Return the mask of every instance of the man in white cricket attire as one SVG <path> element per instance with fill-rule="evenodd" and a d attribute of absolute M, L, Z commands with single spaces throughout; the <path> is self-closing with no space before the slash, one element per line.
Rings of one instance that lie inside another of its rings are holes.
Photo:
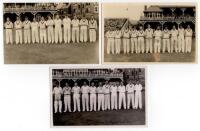
<path fill-rule="evenodd" d="M 98 97 L 98 111 L 100 111 L 100 108 L 103 112 L 104 110 L 104 93 L 103 86 L 101 82 L 99 82 L 99 85 L 97 89 Z"/>
<path fill-rule="evenodd" d="M 13 23 L 11 22 L 9 17 L 7 17 L 6 19 L 6 23 L 5 21 L 4 25 L 6 36 L 6 44 L 10 44 L 8 43 L 13 44 Z"/>
<path fill-rule="evenodd" d="M 30 28 L 31 30 L 31 23 L 28 19 L 28 17 L 25 17 L 25 21 L 23 22 L 24 32 L 24 43 L 27 44 L 27 43 L 30 44 L 31 43 L 31 39 L 30 35 L 32 34 L 30 34 L 31 32 Z"/>
<path fill-rule="evenodd" d="M 184 53 L 185 51 L 185 31 L 183 27 L 181 26 L 183 25 L 180 25 L 178 31 L 178 50 L 179 54 L 180 52 Z"/>
<path fill-rule="evenodd" d="M 104 93 L 104 101 L 105 99 L 104 104 L 105 102 L 104 109 L 106 110 L 110 110 L 110 85 L 107 80 L 103 87 Z"/>
<path fill-rule="evenodd" d="M 137 41 L 137 37 L 138 33 L 135 26 L 133 26 L 133 30 L 132 28 L 130 32 L 131 42 L 131 53 L 135 53 L 133 52 L 138 53 L 138 49 L 137 51 L 138 46 Z"/>
<path fill-rule="evenodd" d="M 110 54 L 112 49 L 112 53 L 114 53 L 114 32 L 111 28 L 109 31 L 107 31 L 105 35 L 107 39 L 107 54 Z"/>
<path fill-rule="evenodd" d="M 62 24 L 62 21 L 59 17 L 59 15 L 56 15 L 56 19 L 54 19 L 55 29 L 55 41 L 56 45 L 58 42 L 61 43 L 62 43 L 62 26 L 61 28 Z"/>
<path fill-rule="evenodd" d="M 111 94 L 111 110 L 116 109 L 117 111 L 117 87 L 115 82 L 114 84 L 112 84 L 110 88 Z"/>
<path fill-rule="evenodd" d="M 163 31 L 162 34 L 163 32 L 162 36 L 163 40 L 163 45 L 162 52 L 165 53 L 166 49 L 167 46 L 167 50 L 169 54 L 170 52 L 170 31 L 169 31 L 167 26 L 165 26 Z"/>
<path fill-rule="evenodd" d="M 123 44 L 124 54 L 128 54 L 130 50 L 130 31 L 128 27 L 123 31 L 122 35 L 123 37 Z"/>
<path fill-rule="evenodd" d="M 75 112 L 78 108 L 78 112 L 80 112 L 80 87 L 79 87 L 77 82 L 75 82 L 74 85 L 73 89 L 72 87 L 73 97 L 73 102 L 74 108 L 73 112 Z"/>
<path fill-rule="evenodd" d="M 191 25 L 187 25 L 187 28 L 185 30 L 185 47 L 186 47 L 185 51 L 186 53 L 190 53 L 191 52 L 192 44 L 192 36 L 193 32 L 190 26 Z"/>
<path fill-rule="evenodd" d="M 144 53 L 145 48 L 144 43 L 144 39 L 145 33 L 142 26 L 139 27 L 138 36 L 138 53 L 141 53 L 139 52 Z"/>
<path fill-rule="evenodd" d="M 96 111 L 96 92 L 97 92 L 96 88 L 94 84 L 94 82 L 92 82 L 89 90 L 90 94 L 90 111 L 94 111 L 92 110 Z"/>
<path fill-rule="evenodd" d="M 87 33 L 88 35 L 88 21 L 85 17 L 84 15 L 83 17 L 80 21 L 80 41 L 83 42 L 87 42 L 88 37 Z"/>
<path fill-rule="evenodd" d="M 47 19 L 46 24 L 47 28 L 48 40 L 49 45 L 50 43 L 54 43 L 54 30 L 53 25 L 54 27 L 54 20 L 50 17 L 52 16 L 48 15 L 48 21 Z"/>
<path fill-rule="evenodd" d="M 178 32 L 175 26 L 176 25 L 174 25 L 171 31 L 171 54 L 175 48 L 175 52 L 179 51 L 178 50 L 178 45 L 177 40 Z"/>
<path fill-rule="evenodd" d="M 47 39 L 46 28 L 46 21 L 45 21 L 43 16 L 42 15 L 40 22 L 39 21 L 40 35 L 40 43 L 47 43 Z"/>
<path fill-rule="evenodd" d="M 22 29 L 23 23 L 21 22 L 20 17 L 17 16 L 16 21 L 14 22 L 15 32 L 15 36 L 16 34 L 15 39 L 16 44 L 20 44 L 18 43 L 22 44 L 23 40 L 22 42 Z"/>
<path fill-rule="evenodd" d="M 142 86 L 139 82 L 138 80 L 135 86 L 135 109 L 138 109 L 138 105 L 141 110 L 142 108 L 142 91 L 143 87 Z"/>
<path fill-rule="evenodd" d="M 33 19 L 33 22 L 31 22 L 31 30 L 32 34 L 31 32 L 32 36 L 31 34 L 32 38 L 32 43 L 34 44 L 35 43 L 39 43 L 39 34 L 38 29 L 39 23 L 37 22 L 35 16 Z"/>
<path fill-rule="evenodd" d="M 154 53 L 160 53 L 161 47 L 161 43 L 162 31 L 160 30 L 160 26 L 157 26 L 157 28 L 154 33 L 154 38 L 155 36 L 154 43 Z"/>
<path fill-rule="evenodd" d="M 62 102 L 61 97 L 63 93 L 63 91 L 61 87 L 56 86 L 53 88 L 54 102 L 54 113 L 57 113 L 58 108 L 59 110 L 59 112 L 62 113 Z"/>
<path fill-rule="evenodd" d="M 114 44 L 115 42 L 114 46 L 115 44 L 115 50 L 116 54 L 120 54 L 121 48 L 120 49 L 121 45 L 121 40 L 122 34 L 120 30 L 118 28 L 115 32 L 114 38 L 115 36 Z"/>
<path fill-rule="evenodd" d="M 71 87 L 67 84 L 69 83 L 66 83 L 64 89 L 63 87 L 64 101 L 65 108 L 64 112 L 66 112 L 68 110 L 70 113 L 71 111 Z"/>
<path fill-rule="evenodd" d="M 126 109 L 126 96 L 125 95 L 126 89 L 122 81 L 120 84 L 118 84 L 119 100 L 119 109 L 121 109 L 122 104 L 123 106 L 123 108 Z"/>
<path fill-rule="evenodd" d="M 74 18 L 71 23 L 72 25 L 72 42 L 75 43 L 75 42 L 79 43 L 79 24 L 80 26 L 79 21 L 75 15 Z"/>
<path fill-rule="evenodd" d="M 89 87 L 86 82 L 84 82 L 82 88 L 81 86 L 82 100 L 82 111 L 85 111 L 85 107 L 87 112 L 88 110 L 89 112 Z"/>
<path fill-rule="evenodd" d="M 63 20 L 63 28 L 64 32 L 63 30 L 64 34 L 64 42 L 66 43 L 70 43 L 71 39 L 71 19 L 67 16 L 69 15 L 65 15 L 65 18 Z"/>
<path fill-rule="evenodd" d="M 135 105 L 134 102 L 135 104 L 134 99 L 134 92 L 135 88 L 134 83 L 133 84 L 130 80 L 129 82 L 126 86 L 127 98 L 127 109 L 130 109 L 130 105 L 132 105 L 132 109 L 135 109 Z"/>
<path fill-rule="evenodd" d="M 96 34 L 97 28 L 97 22 L 94 18 L 94 16 L 91 16 L 91 20 L 89 20 L 89 36 L 90 42 L 96 42 L 96 40 L 97 32 Z"/>
<path fill-rule="evenodd" d="M 153 43 L 152 45 L 153 41 L 153 30 L 149 24 L 146 26 L 148 26 L 146 30 L 145 30 L 146 44 L 146 53 L 150 53 L 148 52 L 152 53 L 153 51 Z"/>

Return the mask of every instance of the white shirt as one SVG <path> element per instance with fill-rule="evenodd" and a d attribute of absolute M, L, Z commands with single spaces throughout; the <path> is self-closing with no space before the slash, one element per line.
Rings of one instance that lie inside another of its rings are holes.
<path fill-rule="evenodd" d="M 87 84 L 86 86 L 82 86 L 81 88 L 81 92 L 84 94 L 88 94 L 89 92 L 89 86 Z"/>
<path fill-rule="evenodd" d="M 72 27 L 79 27 L 79 20 L 77 19 L 75 20 L 74 18 L 71 23 L 72 25 Z"/>
<path fill-rule="evenodd" d="M 81 19 L 80 21 L 80 25 L 82 29 L 87 29 L 88 24 L 88 20 L 86 19 Z"/>
<path fill-rule="evenodd" d="M 108 38 L 114 38 L 114 34 L 115 35 L 113 31 L 107 31 L 105 36 Z"/>
<path fill-rule="evenodd" d="M 192 29 L 185 29 L 185 36 L 188 37 L 192 37 L 193 32 Z"/>
<path fill-rule="evenodd" d="M 115 31 L 115 33 L 114 37 L 118 39 L 121 38 L 122 34 L 121 35 L 121 31 Z"/>
<path fill-rule="evenodd" d="M 152 38 L 153 36 L 153 29 L 150 28 L 149 30 L 148 27 L 145 31 L 146 38 Z"/>
<path fill-rule="evenodd" d="M 168 39 L 169 39 L 170 35 L 170 31 L 167 29 L 168 30 L 164 29 L 163 32 L 163 38 Z"/>
<path fill-rule="evenodd" d="M 89 90 L 90 94 L 96 94 L 96 87 L 95 86 L 91 86 Z"/>
<path fill-rule="evenodd" d="M 126 91 L 129 93 L 133 93 L 135 89 L 135 88 L 134 84 L 127 84 L 126 87 Z"/>
<path fill-rule="evenodd" d="M 130 38 L 130 31 L 128 30 L 124 30 L 123 34 L 123 38 Z"/>
<path fill-rule="evenodd" d="M 69 87 L 64 87 L 63 90 L 63 94 L 69 94 L 67 95 L 71 94 L 71 87 L 67 86 Z"/>
<path fill-rule="evenodd" d="M 174 31 L 172 28 L 171 33 L 172 38 L 173 37 L 177 37 L 178 33 L 179 32 L 175 29 Z"/>
<path fill-rule="evenodd" d="M 100 94 L 104 94 L 103 86 L 101 86 L 97 88 L 97 93 Z"/>
<path fill-rule="evenodd" d="M 110 86 L 108 85 L 104 85 L 103 88 L 105 94 L 109 94 L 110 92 Z"/>
<path fill-rule="evenodd" d="M 46 22 L 46 26 L 49 27 L 53 27 L 54 23 L 55 22 L 51 19 L 52 20 L 47 20 Z"/>
<path fill-rule="evenodd" d="M 75 94 L 79 94 L 80 92 L 80 87 L 79 86 L 75 86 L 72 88 L 72 92 Z"/>
<path fill-rule="evenodd" d="M 54 20 L 55 28 L 61 28 L 62 22 L 62 20 L 60 19 L 56 19 Z"/>
<path fill-rule="evenodd" d="M 6 21 L 4 25 L 6 29 L 12 29 L 13 27 L 13 23 L 10 21 L 7 22 Z"/>
<path fill-rule="evenodd" d="M 31 28 L 34 29 L 38 29 L 38 22 L 31 22 Z"/>
<path fill-rule="evenodd" d="M 135 87 L 135 91 L 138 92 L 142 91 L 142 85 L 140 84 L 136 84 Z"/>
<path fill-rule="evenodd" d="M 90 20 L 89 23 L 89 28 L 92 29 L 97 29 L 97 24 L 96 20 Z"/>
<path fill-rule="evenodd" d="M 126 90 L 124 85 L 120 85 L 119 87 L 118 85 L 118 92 L 121 93 L 125 93 Z"/>
<path fill-rule="evenodd" d="M 64 18 L 63 21 L 63 25 L 65 29 L 70 29 L 71 27 L 71 19 L 69 18 Z"/>
<path fill-rule="evenodd" d="M 22 27 L 22 22 L 20 21 L 16 21 L 15 20 L 14 25 L 16 29 L 21 29 Z"/>
<path fill-rule="evenodd" d="M 24 29 L 30 29 L 31 25 L 31 22 L 28 20 L 23 22 Z"/>
<path fill-rule="evenodd" d="M 138 34 L 137 30 L 132 30 L 131 29 L 130 34 L 132 38 L 136 38 Z"/>
<path fill-rule="evenodd" d="M 182 29 L 178 29 L 178 36 L 183 37 L 184 37 L 185 31 L 183 28 Z"/>
<path fill-rule="evenodd" d="M 117 86 L 111 86 L 110 90 L 111 92 L 111 94 L 116 94 L 117 92 Z"/>
<path fill-rule="evenodd" d="M 155 39 L 161 39 L 162 33 L 162 31 L 160 30 L 156 30 L 154 33 Z"/>
<path fill-rule="evenodd" d="M 145 33 L 143 30 L 139 30 L 138 33 L 138 37 L 144 37 Z"/>
<path fill-rule="evenodd" d="M 39 24 L 40 29 L 46 29 L 46 21 L 40 21 Z"/>

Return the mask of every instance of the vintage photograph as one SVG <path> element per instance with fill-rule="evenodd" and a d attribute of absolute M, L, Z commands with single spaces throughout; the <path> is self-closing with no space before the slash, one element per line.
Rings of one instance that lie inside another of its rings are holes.
<path fill-rule="evenodd" d="M 146 125 L 146 101 L 145 97 L 146 91 L 146 87 L 145 83 L 146 79 L 145 68 L 77 68 L 73 69 L 65 68 L 50 68 L 51 74 L 50 80 L 51 86 L 51 114 L 52 126 L 65 126 L 102 125 Z"/>
<path fill-rule="evenodd" d="M 93 2 L 89 3 L 3 3 L 4 41 L 4 63 L 7 64 L 98 64 L 99 62 L 99 7 L 98 3 Z"/>
<path fill-rule="evenodd" d="M 196 62 L 197 51 L 196 49 L 197 45 L 196 34 L 196 8 L 195 4 L 182 3 L 166 4 L 134 3 L 102 3 L 102 18 L 104 38 L 103 51 L 102 55 L 104 63 L 117 62 L 123 63 L 132 62 L 174 62 L 191 63 Z"/>

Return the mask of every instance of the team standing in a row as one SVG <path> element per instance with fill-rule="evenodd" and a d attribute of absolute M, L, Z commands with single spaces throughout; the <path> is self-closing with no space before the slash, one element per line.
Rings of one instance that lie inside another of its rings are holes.
<path fill-rule="evenodd" d="M 160 53 L 162 49 L 163 54 L 167 51 L 169 53 L 175 52 L 178 53 L 182 52 L 183 53 L 189 53 L 191 52 L 192 44 L 192 38 L 193 32 L 189 24 L 185 30 L 181 24 L 177 30 L 175 26 L 174 25 L 170 31 L 166 25 L 163 30 L 163 32 L 160 28 L 160 26 L 157 26 L 156 30 L 154 31 L 149 24 L 146 30 L 143 29 L 143 26 L 139 26 L 139 30 L 138 31 L 134 25 L 133 29 L 130 25 L 130 27 L 123 30 L 121 30 L 118 28 L 114 31 L 111 27 L 109 31 L 107 31 L 105 35 L 107 39 L 107 54 L 120 54 L 121 52 L 121 43 L 123 43 L 123 50 L 124 54 L 135 53 L 154 53 Z"/>
<path fill-rule="evenodd" d="M 64 112 L 69 111 L 67 112 L 71 112 L 71 96 L 72 94 L 73 101 L 73 105 L 74 109 L 73 112 L 77 111 L 77 109 L 79 113 L 81 111 L 80 104 L 80 100 L 82 100 L 82 111 L 98 111 L 111 110 L 115 109 L 115 110 L 119 109 L 123 106 L 124 109 L 130 109 L 130 106 L 132 106 L 132 109 L 142 109 L 142 90 L 143 88 L 139 81 L 135 82 L 134 83 L 131 79 L 128 84 L 126 86 L 121 82 L 107 82 L 103 85 L 100 81 L 98 87 L 94 86 L 96 85 L 92 81 L 90 87 L 85 81 L 81 87 L 78 86 L 78 83 L 75 82 L 74 86 L 71 88 L 67 82 L 64 88 L 58 86 L 58 85 L 53 88 L 54 104 L 54 113 L 57 113 L 58 109 L 61 114 L 62 112 L 62 97 L 64 94 Z M 82 96 L 80 99 L 80 95 Z"/>
<path fill-rule="evenodd" d="M 29 17 L 25 17 L 25 20 L 22 22 L 18 16 L 13 24 L 8 16 L 4 25 L 6 37 L 6 44 L 13 44 L 13 33 L 15 30 L 15 43 L 17 44 L 21 44 L 24 42 L 25 44 L 36 43 L 60 43 L 64 42 L 65 43 L 69 43 L 72 41 L 73 43 L 78 42 L 76 43 L 83 42 L 88 42 L 88 32 L 89 34 L 89 42 L 96 42 L 97 28 L 97 22 L 92 15 L 90 20 L 88 20 L 83 16 L 81 20 L 79 20 L 75 15 L 73 20 L 72 20 L 67 16 L 69 15 L 65 15 L 65 17 L 62 21 L 59 16 L 60 15 L 56 15 L 55 19 L 54 19 L 49 15 L 47 20 L 42 16 L 40 21 L 38 23 L 34 17 L 32 22 L 27 18 Z M 21 34 L 24 33 L 24 35 Z M 23 39 L 24 36 L 24 41 Z"/>

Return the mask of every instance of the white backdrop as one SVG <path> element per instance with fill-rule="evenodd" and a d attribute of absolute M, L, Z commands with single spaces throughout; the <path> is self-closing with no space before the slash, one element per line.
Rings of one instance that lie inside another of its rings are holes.
<path fill-rule="evenodd" d="M 109 128 L 116 128 L 117 131 L 121 130 L 120 128 L 124 128 L 123 130 L 131 130 L 133 129 L 139 131 L 167 131 L 171 130 L 184 131 L 192 130 L 196 131 L 200 130 L 199 122 L 200 118 L 200 64 L 144 64 L 148 66 L 147 71 L 147 122 L 148 127 L 139 127 L 129 126 L 125 129 L 124 126 L 106 127 L 105 131 L 113 129 Z M 55 131 L 60 130 L 80 130 L 80 128 L 84 131 L 93 130 L 91 127 L 78 127 L 58 128 L 50 128 L 50 98 L 49 75 L 49 65 L 3 65 L 3 32 L 1 29 L 0 67 L 0 131 L 46 131 L 51 130 Z M 2 14 L 0 21 L 3 26 Z M 168 2 L 173 0 L 163 0 L 161 1 Z M 96 130 L 102 130 L 101 128 L 95 127 Z M 1 2 L 0 10 L 2 11 L 2 4 Z M 53 2 L 53 0 L 47 0 Z M 140 0 L 141 2 L 146 0 Z M 199 7 L 197 11 L 199 11 Z"/>

